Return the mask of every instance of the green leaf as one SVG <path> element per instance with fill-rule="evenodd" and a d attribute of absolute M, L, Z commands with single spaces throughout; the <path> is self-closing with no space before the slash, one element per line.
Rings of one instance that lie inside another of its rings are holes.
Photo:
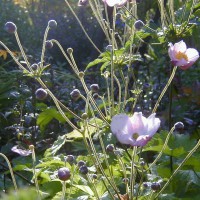
<path fill-rule="evenodd" d="M 85 185 L 72 185 L 75 187 L 79 189 L 92 196 L 94 196 L 94 194 L 90 187 Z"/>
<path fill-rule="evenodd" d="M 66 135 L 62 135 L 64 136 L 58 136 L 58 138 L 53 144 L 51 148 L 47 149 L 45 153 L 45 157 L 54 156 L 62 147 L 65 143 L 66 141 Z"/>
<path fill-rule="evenodd" d="M 57 110 L 56 108 L 49 108 L 40 113 L 37 119 L 37 125 L 39 125 L 42 132 L 43 131 L 44 131 L 46 126 L 50 123 L 52 119 L 57 119 L 59 122 L 64 123 L 65 121 L 65 120 L 62 116 Z"/>
<path fill-rule="evenodd" d="M 95 60 L 91 62 L 87 65 L 85 70 L 89 69 L 89 68 L 94 66 L 100 63 L 106 62 L 107 60 L 107 58 L 99 58 L 95 59 Z"/>

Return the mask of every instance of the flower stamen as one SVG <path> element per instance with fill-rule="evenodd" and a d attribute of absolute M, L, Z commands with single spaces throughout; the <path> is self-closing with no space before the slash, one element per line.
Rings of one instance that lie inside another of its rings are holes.
<path fill-rule="evenodd" d="M 188 61 L 188 58 L 186 54 L 185 53 L 178 51 L 180 52 L 177 52 L 175 56 L 178 60 L 182 59 L 186 59 L 184 60 Z"/>

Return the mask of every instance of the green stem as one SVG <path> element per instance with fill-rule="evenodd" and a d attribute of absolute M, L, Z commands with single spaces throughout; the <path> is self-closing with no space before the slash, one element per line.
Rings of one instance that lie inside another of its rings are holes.
<path fill-rule="evenodd" d="M 0 156 L 4 158 L 6 160 L 7 164 L 8 165 L 12 180 L 15 190 L 16 192 L 18 189 L 14 175 L 11 164 L 10 163 L 10 162 L 6 156 L 2 153 L 0 153 Z"/>
<path fill-rule="evenodd" d="M 156 197 L 158 197 L 165 189 L 169 184 L 170 182 L 177 173 L 188 159 L 192 156 L 195 151 L 199 148 L 200 144 L 200 140 L 199 140 L 193 149 L 190 151 L 182 162 L 176 169 L 168 180 L 163 187 L 159 192 Z"/>
<path fill-rule="evenodd" d="M 173 70 L 169 79 L 167 83 L 159 97 L 153 109 L 152 113 L 155 113 L 156 112 L 160 102 L 162 98 L 167 90 L 173 79 L 175 75 L 176 69 L 177 71 L 177 67 L 176 65 L 173 69 Z"/>

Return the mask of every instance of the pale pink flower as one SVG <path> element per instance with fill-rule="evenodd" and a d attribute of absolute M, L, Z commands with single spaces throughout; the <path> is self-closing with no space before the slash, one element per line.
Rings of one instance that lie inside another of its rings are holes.
<path fill-rule="evenodd" d="M 24 156 L 30 156 L 28 155 L 32 154 L 31 150 L 23 149 L 21 148 L 17 145 L 16 145 L 12 147 L 11 151 L 12 151 L 19 154 L 19 155 Z"/>
<path fill-rule="evenodd" d="M 171 42 L 169 45 L 169 49 L 168 50 L 169 56 L 173 65 L 175 66 L 179 66 L 181 69 L 185 70 L 192 66 L 195 61 L 199 58 L 199 54 L 197 50 L 193 48 L 187 48 L 185 42 L 181 41 L 179 42 L 174 44 L 174 46 Z"/>
<path fill-rule="evenodd" d="M 119 7 L 123 6 L 127 1 L 128 0 L 101 0 L 108 5 L 110 7 L 116 6 Z"/>
<path fill-rule="evenodd" d="M 116 136 L 119 142 L 123 144 L 127 144 L 133 146 L 145 146 L 147 143 L 157 131 L 160 126 L 160 120 L 159 118 L 155 118 L 156 113 L 151 114 L 148 118 L 144 117 L 141 112 L 135 112 L 133 116 L 131 117 L 130 117 L 125 114 L 121 114 L 115 115 L 112 119 L 111 125 L 111 129 L 112 133 Z"/>

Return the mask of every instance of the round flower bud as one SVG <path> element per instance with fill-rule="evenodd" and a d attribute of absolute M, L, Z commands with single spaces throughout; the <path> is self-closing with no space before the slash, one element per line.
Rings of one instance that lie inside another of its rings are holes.
<path fill-rule="evenodd" d="M 31 65 L 32 70 L 35 71 L 39 68 L 38 64 L 35 63 Z"/>
<path fill-rule="evenodd" d="M 40 88 L 36 90 L 35 94 L 37 99 L 40 100 L 44 100 L 46 98 L 48 93 L 47 92 L 47 91 L 42 88 Z"/>
<path fill-rule="evenodd" d="M 16 25 L 12 22 L 7 22 L 4 27 L 7 32 L 10 33 L 14 33 L 17 29 Z"/>
<path fill-rule="evenodd" d="M 73 53 L 73 49 L 72 48 L 68 48 L 67 51 L 68 54 L 72 54 Z"/>
<path fill-rule="evenodd" d="M 90 85 L 90 88 L 93 93 L 97 93 L 99 90 L 99 85 L 97 84 L 94 84 Z"/>
<path fill-rule="evenodd" d="M 67 162 L 72 163 L 75 159 L 73 155 L 67 155 L 66 160 Z"/>
<path fill-rule="evenodd" d="M 85 165 L 87 164 L 83 161 L 81 159 L 78 163 L 78 167 L 80 167 Z"/>
<path fill-rule="evenodd" d="M 74 89 L 70 94 L 72 99 L 75 101 L 77 101 L 80 97 L 81 94 L 79 90 L 78 89 Z"/>
<path fill-rule="evenodd" d="M 175 130 L 180 131 L 182 131 L 184 128 L 184 124 L 181 122 L 177 122 L 176 124 L 175 122 L 174 128 L 175 126 Z"/>
<path fill-rule="evenodd" d="M 146 182 L 143 182 L 143 187 L 146 188 L 150 185 Z"/>
<path fill-rule="evenodd" d="M 145 162 L 143 161 L 141 161 L 140 164 L 143 168 L 145 166 Z"/>
<path fill-rule="evenodd" d="M 94 93 L 93 96 L 94 99 L 100 98 L 99 97 L 98 93 Z"/>
<path fill-rule="evenodd" d="M 29 149 L 32 151 L 34 151 L 34 147 L 35 149 L 34 145 L 29 145 Z"/>
<path fill-rule="evenodd" d="M 114 145 L 112 144 L 108 144 L 106 147 L 106 151 L 109 152 L 113 152 L 114 150 Z"/>
<path fill-rule="evenodd" d="M 97 179 L 98 177 L 96 174 L 92 174 L 92 177 L 93 179 Z"/>
<path fill-rule="evenodd" d="M 108 45 L 106 48 L 107 51 L 112 52 L 112 45 Z"/>
<path fill-rule="evenodd" d="M 66 167 L 62 167 L 64 168 L 60 168 L 58 171 L 58 178 L 63 181 L 65 181 L 69 179 L 71 175 L 70 172 L 70 170 Z"/>
<path fill-rule="evenodd" d="M 84 113 L 80 116 L 84 119 L 87 119 L 88 117 L 87 113 Z"/>
<path fill-rule="evenodd" d="M 49 20 L 48 22 L 48 26 L 51 28 L 56 28 L 57 26 L 57 22 L 54 20 Z"/>
<path fill-rule="evenodd" d="M 45 44 L 47 49 L 51 49 L 53 46 L 53 42 L 51 40 L 47 40 Z"/>
<path fill-rule="evenodd" d="M 86 6 L 88 2 L 88 0 L 79 0 L 78 5 L 79 6 Z"/>
<path fill-rule="evenodd" d="M 84 165 L 80 167 L 79 170 L 80 173 L 86 175 L 88 172 L 88 167 L 85 165 Z"/>
<path fill-rule="evenodd" d="M 135 29 L 140 30 L 144 25 L 144 23 L 140 20 L 136 20 L 138 21 L 135 21 L 134 25 Z"/>
<path fill-rule="evenodd" d="M 162 189 L 161 188 L 161 187 L 160 183 L 156 182 L 153 182 L 151 185 L 151 189 L 155 191 Z"/>
<path fill-rule="evenodd" d="M 125 184 L 128 183 L 129 183 L 129 179 L 127 178 L 123 178 L 123 180 L 122 180 Z"/>
<path fill-rule="evenodd" d="M 85 73 L 81 71 L 80 73 L 79 71 L 79 77 L 82 78 L 83 78 L 85 74 L 83 74 Z"/>

